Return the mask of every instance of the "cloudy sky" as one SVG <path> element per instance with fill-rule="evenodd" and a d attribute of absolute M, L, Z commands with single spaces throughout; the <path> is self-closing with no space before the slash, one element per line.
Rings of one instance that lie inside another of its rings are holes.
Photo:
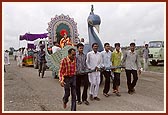
<path fill-rule="evenodd" d="M 102 43 L 109 42 L 113 46 L 115 42 L 120 42 L 122 46 L 128 46 L 130 42 L 134 42 L 138 45 L 143 45 L 145 41 L 147 44 L 151 40 L 164 40 L 165 22 L 164 24 L 165 18 L 165 7 L 166 3 L 160 3 L 162 2 L 154 3 L 130 3 L 132 2 L 124 3 L 107 2 L 101 3 L 92 2 L 82 3 L 66 3 L 56 2 L 40 3 L 32 2 L 34 3 L 28 2 L 30 3 L 22 2 L 21 3 L 15 2 L 16 3 L 8 2 L 3 2 L 2 4 L 3 12 L 2 10 L 3 28 L 2 26 L 3 31 L 3 35 L 4 49 L 9 49 L 9 47 L 13 47 L 16 49 L 20 47 L 25 46 L 26 48 L 26 41 L 19 41 L 19 35 L 23 35 L 27 32 L 39 34 L 47 32 L 48 24 L 55 15 L 62 15 L 60 14 L 68 15 L 76 21 L 79 35 L 79 38 L 84 37 L 88 41 L 87 19 L 89 15 L 91 9 L 91 5 L 94 4 L 94 13 L 100 16 L 101 20 L 99 36 Z"/>

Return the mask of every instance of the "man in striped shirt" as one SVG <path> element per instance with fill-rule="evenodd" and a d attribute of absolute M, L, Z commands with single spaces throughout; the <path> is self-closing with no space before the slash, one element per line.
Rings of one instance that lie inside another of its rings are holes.
<path fill-rule="evenodd" d="M 122 60 L 121 65 L 125 65 L 125 70 L 127 79 L 128 93 L 131 94 L 135 93 L 135 88 L 134 88 L 136 85 L 138 78 L 138 74 L 137 74 L 138 72 L 140 76 L 141 72 L 141 66 L 140 59 L 138 54 L 135 50 L 135 43 L 130 43 L 130 50 L 125 53 Z M 133 76 L 133 81 L 131 81 L 131 73 Z"/>
<path fill-rule="evenodd" d="M 70 96 L 70 91 L 71 93 L 72 98 L 71 105 L 71 111 L 76 111 L 76 75 L 75 77 L 76 71 L 76 54 L 75 49 L 72 48 L 68 50 L 68 56 L 62 59 L 60 64 L 59 77 L 61 86 L 64 87 L 64 91 L 65 91 L 63 99 L 63 107 L 66 108 L 69 96 Z"/>
<path fill-rule="evenodd" d="M 86 103 L 84 104 L 89 105 L 89 102 L 87 100 L 87 93 L 89 82 L 88 78 L 88 74 L 80 74 L 76 76 L 76 87 L 77 101 L 78 101 L 77 104 L 82 104 L 81 99 L 81 88 L 82 82 L 84 87 L 83 89 L 82 98 L 83 103 Z M 86 54 L 83 53 L 84 45 L 82 43 L 78 43 L 77 46 L 77 51 L 78 49 L 76 57 L 77 73 L 78 73 L 82 71 L 87 69 L 86 60 Z"/>

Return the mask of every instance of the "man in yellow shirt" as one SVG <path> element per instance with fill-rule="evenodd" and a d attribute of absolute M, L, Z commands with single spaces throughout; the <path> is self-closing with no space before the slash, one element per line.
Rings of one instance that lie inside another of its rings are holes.
<path fill-rule="evenodd" d="M 115 43 L 115 51 L 112 52 L 112 60 L 111 58 L 112 62 L 112 66 L 120 66 L 121 64 L 121 59 L 122 53 L 120 51 L 120 43 Z M 113 87 L 113 93 L 116 93 L 117 96 L 121 96 L 119 92 L 120 80 L 120 76 L 121 70 L 122 69 L 118 68 L 113 70 L 114 74 Z"/>

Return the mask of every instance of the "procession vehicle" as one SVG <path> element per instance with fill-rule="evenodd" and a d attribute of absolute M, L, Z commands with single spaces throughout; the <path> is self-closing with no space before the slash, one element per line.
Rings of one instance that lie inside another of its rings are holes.
<path fill-rule="evenodd" d="M 33 66 L 33 59 L 34 51 L 31 49 L 27 51 L 27 55 L 23 57 L 22 65 L 25 66 Z"/>
<path fill-rule="evenodd" d="M 75 44 L 76 44 L 80 41 L 78 36 L 79 36 L 77 29 L 77 24 L 74 20 L 74 19 L 69 17 L 69 15 L 68 15 L 60 14 L 62 15 L 57 15 L 53 18 L 51 18 L 51 20 L 48 24 L 48 29 L 47 27 L 48 35 L 48 40 L 45 45 L 45 48 L 47 65 L 52 71 L 58 75 L 61 59 L 62 59 L 68 55 L 68 49 L 73 48 L 75 48 L 76 50 Z M 101 21 L 100 17 L 93 12 L 93 5 L 92 5 L 90 14 L 89 15 L 87 20 L 88 24 L 88 28 L 89 42 L 88 44 L 84 44 L 84 53 L 86 54 L 90 51 L 92 50 L 91 45 L 94 43 L 98 43 L 99 47 L 98 46 L 98 51 L 100 52 L 104 50 L 102 43 L 97 34 L 95 31 L 96 30 L 99 32 L 99 26 L 101 22 Z M 50 54 L 49 53 L 47 50 L 48 47 L 52 47 L 53 46 L 53 42 L 55 41 L 58 43 L 60 43 L 61 39 L 63 38 L 62 33 L 62 31 L 66 31 L 67 34 L 69 38 L 70 38 L 73 45 L 66 45 L 60 50 L 54 53 Z M 78 74 L 83 74 L 90 73 L 97 70 L 93 69 L 95 70 L 84 70 L 79 72 Z M 104 68 L 107 70 L 115 68 L 122 68 L 120 67 L 112 67 L 108 68 Z M 99 68 L 98 71 L 101 71 L 102 69 L 103 68 Z M 48 41 L 48 46 L 47 44 Z M 95 27 L 95 30 L 94 29 Z"/>
<path fill-rule="evenodd" d="M 164 41 L 150 41 L 149 44 L 149 62 L 153 65 L 157 65 L 159 63 L 163 63 L 164 61 Z"/>
<path fill-rule="evenodd" d="M 76 44 L 80 42 L 79 37 L 77 36 L 79 36 L 77 28 L 77 24 L 74 20 L 73 18 L 72 18 L 68 15 L 60 14 L 62 15 L 55 15 L 55 17 L 53 18 L 50 19 L 52 20 L 48 23 L 48 27 L 47 29 L 48 33 L 40 34 L 33 34 L 27 33 L 24 35 L 20 35 L 20 40 L 32 41 L 36 40 L 40 38 L 44 45 L 45 54 L 45 58 L 47 63 L 47 68 L 48 68 L 53 71 L 54 74 L 58 75 L 58 73 L 60 65 L 61 60 L 68 55 L 68 49 L 73 48 L 77 49 L 76 48 Z M 99 16 L 95 14 L 94 13 L 93 5 L 92 5 L 90 14 L 89 15 L 87 19 L 88 27 L 89 42 L 88 44 L 84 44 L 84 53 L 86 54 L 93 49 L 91 47 L 93 43 L 98 43 L 98 51 L 100 52 L 104 50 L 102 43 L 97 34 L 97 31 L 99 34 L 99 26 L 101 22 L 101 20 Z M 38 67 L 38 52 L 37 50 L 33 50 L 28 57 L 24 57 L 24 62 L 23 60 L 24 65 L 33 65 L 36 70 Z M 67 38 L 69 38 L 71 45 L 68 44 L 63 42 L 64 46 L 58 51 L 54 53 L 52 53 L 53 42 L 56 42 L 61 44 L 61 42 L 60 42 L 64 36 L 63 37 L 63 32 L 67 34 Z M 90 70 L 84 70 L 79 72 L 78 74 L 83 74 L 90 73 L 94 71 L 102 71 L 104 69 L 108 70 L 116 68 L 122 68 L 120 67 L 111 67 L 109 68 L 100 68 L 97 70 L 96 69 Z M 38 45 L 37 43 L 36 46 Z"/>
<path fill-rule="evenodd" d="M 36 45 L 33 43 L 28 43 L 29 42 L 31 41 L 32 42 L 38 39 L 42 39 L 41 40 L 48 37 L 47 35 L 48 33 L 41 34 L 37 34 L 25 33 L 24 35 L 20 35 L 19 39 L 20 41 L 25 40 L 27 41 L 27 46 L 28 51 L 27 52 L 27 56 L 26 54 L 23 58 L 23 63 L 22 61 L 23 66 L 34 66 L 34 68 L 37 68 L 38 67 L 37 60 L 36 62 L 37 58 L 37 53 L 38 51 L 36 49 Z"/>
<path fill-rule="evenodd" d="M 61 59 L 67 56 L 68 54 L 68 49 L 72 48 L 76 48 L 73 46 L 67 45 L 60 50 L 54 53 L 49 52 L 47 49 L 53 47 L 53 42 L 55 42 L 60 43 L 60 42 L 63 37 L 62 35 L 61 35 L 63 31 L 66 32 L 67 35 L 70 39 L 72 44 L 77 44 L 79 40 L 78 36 L 79 36 L 77 29 L 77 24 L 74 20 L 74 19 L 69 17 L 69 15 L 60 14 L 62 15 L 57 15 L 53 18 L 51 18 L 51 20 L 48 24 L 48 29 L 47 27 L 48 35 L 48 40 L 46 40 L 45 45 L 46 58 L 47 64 L 46 64 L 49 68 L 51 70 L 57 75 L 58 75 L 58 72 L 60 64 Z"/>

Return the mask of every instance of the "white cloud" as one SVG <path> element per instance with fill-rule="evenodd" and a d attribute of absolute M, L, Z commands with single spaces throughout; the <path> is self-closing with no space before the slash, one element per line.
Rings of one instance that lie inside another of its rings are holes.
<path fill-rule="evenodd" d="M 22 2 L 20 3 L 16 2 L 14 3 L 10 2 L 6 2 L 2 4 L 3 9 L 4 41 L 4 48 L 7 49 L 10 47 L 19 48 L 19 35 L 24 34 L 27 32 L 34 33 L 45 33 L 49 22 L 50 22 L 51 18 L 55 17 L 55 15 L 62 15 L 60 14 L 68 15 L 76 21 L 77 25 L 80 39 L 82 36 L 88 40 L 87 25 L 87 19 L 89 15 L 92 4 L 94 5 L 94 13 L 100 16 L 101 20 L 100 31 L 99 35 L 102 42 L 109 42 L 112 46 L 116 42 L 120 42 L 122 46 L 126 46 L 135 39 L 138 45 L 143 45 L 144 41 L 149 42 L 147 41 L 154 40 L 159 40 L 164 39 L 164 16 L 165 14 L 164 9 L 165 3 L 108 3 L 104 2 L 104 3 L 89 3 L 91 2 L 83 3 L 62 3 L 58 2 L 52 3 L 37 3 L 33 2 L 28 3 Z M 21 41 L 20 46 L 26 45 L 26 41 Z"/>

